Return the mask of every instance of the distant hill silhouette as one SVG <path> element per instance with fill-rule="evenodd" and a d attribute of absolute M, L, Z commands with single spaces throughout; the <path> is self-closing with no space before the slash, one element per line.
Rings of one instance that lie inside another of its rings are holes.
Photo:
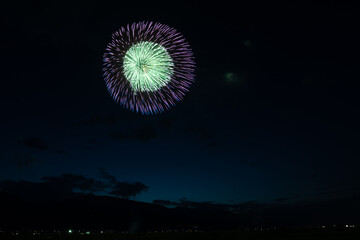
<path fill-rule="evenodd" d="M 235 229 L 241 226 L 290 226 L 336 224 L 359 224 L 360 209 L 358 205 L 360 197 L 333 201 L 303 203 L 298 205 L 274 204 L 262 204 L 254 202 L 232 205 L 205 203 L 197 203 L 196 207 L 181 205 L 171 208 L 152 203 L 148 203 L 108 196 L 102 196 L 90 194 L 73 196 L 62 200 L 27 201 L 0 191 L 0 228 L 9 229 L 15 229 L 26 228 L 51 230 L 56 229 L 111 229 L 123 231 L 138 232 L 148 231 L 155 228 L 180 228 L 184 226 L 197 226 L 203 230 L 226 230 Z M 225 206 L 233 206 L 231 211 Z"/>
<path fill-rule="evenodd" d="M 25 201 L 5 193 L 0 193 L 0 203 L 1 209 L 0 226 L 7 228 L 32 228 L 51 229 L 67 228 L 82 229 L 114 229 L 126 231 L 147 231 L 154 228 L 172 228 L 179 226 L 200 225 L 206 228 L 229 228 L 230 221 L 233 220 L 235 215 L 225 211 L 219 212 L 205 212 L 198 209 L 179 208 L 168 208 L 156 204 L 141 202 L 108 196 L 100 196 L 91 194 L 78 196 L 59 201 Z M 235 227 L 236 223 L 234 222 L 231 227 Z"/>

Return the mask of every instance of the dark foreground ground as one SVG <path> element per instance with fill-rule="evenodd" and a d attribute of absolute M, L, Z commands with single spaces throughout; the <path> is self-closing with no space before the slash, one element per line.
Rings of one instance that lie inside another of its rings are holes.
<path fill-rule="evenodd" d="M 360 240 L 360 231 L 298 231 L 294 230 L 292 231 L 280 231 L 246 232 L 237 231 L 217 232 L 180 233 L 141 233 L 119 234 L 104 234 L 82 235 L 66 234 L 62 235 L 48 234 L 34 236 L 30 234 L 21 234 L 17 235 L 0 233 L 0 239 L 7 239 L 28 240 L 32 239 L 41 240 L 49 239 L 58 240 L 113 240 L 183 240 L 187 239 L 202 240 L 210 240 L 214 239 L 225 240 L 237 239 L 242 240 L 270 240 L 274 239 L 289 240 L 318 240 L 346 240 L 353 239 Z"/>

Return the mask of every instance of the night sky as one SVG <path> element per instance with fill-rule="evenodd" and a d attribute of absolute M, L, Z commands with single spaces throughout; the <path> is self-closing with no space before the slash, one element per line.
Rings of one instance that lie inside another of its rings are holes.
<path fill-rule="evenodd" d="M 360 194 L 359 156 L 359 120 L 360 60 L 359 7 L 344 1 L 241 1 L 236 5 L 230 1 L 209 2 L 205 5 L 191 1 L 140 2 L 136 1 L 38 1 L 9 2 L 0 8 L 1 21 L 1 68 L 0 185 L 3 190 L 26 195 L 23 186 L 65 179 L 76 182 L 70 190 L 80 192 L 90 192 L 101 195 L 128 196 L 132 199 L 151 203 L 155 200 L 206 202 L 233 204 L 249 202 L 270 203 L 278 202 L 292 204 L 355 198 Z M 183 100 L 170 110 L 161 114 L 146 116 L 132 112 L 115 103 L 106 88 L 102 74 L 103 54 L 112 34 L 126 24 L 142 20 L 156 21 L 171 26 L 180 31 L 190 44 L 197 62 L 195 81 Z M 79 186 L 76 181 L 80 178 L 98 183 L 98 188 Z"/>

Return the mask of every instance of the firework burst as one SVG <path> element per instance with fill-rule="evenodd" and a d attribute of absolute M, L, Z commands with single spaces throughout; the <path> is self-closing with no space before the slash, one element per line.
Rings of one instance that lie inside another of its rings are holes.
<path fill-rule="evenodd" d="M 133 111 L 145 114 L 154 114 L 162 112 L 169 109 L 182 99 L 194 80 L 194 74 L 195 64 L 193 55 L 189 45 L 181 34 L 175 29 L 163 24 L 150 22 L 139 22 L 121 28 L 112 35 L 112 41 L 108 44 L 104 57 L 103 73 L 108 90 L 116 102 Z"/>

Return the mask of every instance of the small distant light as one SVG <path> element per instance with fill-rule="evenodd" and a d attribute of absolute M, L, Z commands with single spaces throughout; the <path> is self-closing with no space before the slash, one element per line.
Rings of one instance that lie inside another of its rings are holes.
<path fill-rule="evenodd" d="M 103 231 L 101 231 L 101 234 L 103 234 Z"/>
<path fill-rule="evenodd" d="M 72 231 L 71 228 L 70 230 L 69 228 L 68 233 L 70 233 L 71 235 Z"/>
<path fill-rule="evenodd" d="M 325 228 L 327 226 L 322 225 L 324 226 L 321 226 L 321 228 Z"/>
<path fill-rule="evenodd" d="M 348 226 L 350 225 L 345 225 L 346 228 L 350 227 Z"/>
<path fill-rule="evenodd" d="M 87 231 L 86 234 L 89 235 L 90 233 L 90 231 Z"/>

